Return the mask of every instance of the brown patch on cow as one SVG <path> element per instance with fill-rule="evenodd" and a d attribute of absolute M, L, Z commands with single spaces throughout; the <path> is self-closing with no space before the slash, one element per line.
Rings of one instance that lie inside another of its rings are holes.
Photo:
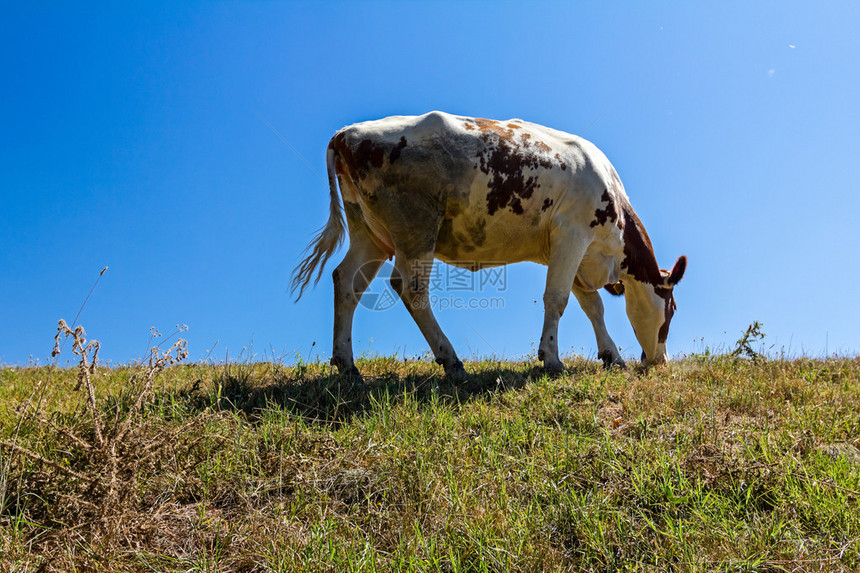
<path fill-rule="evenodd" d="M 540 185 L 537 174 L 526 176 L 524 170 L 548 169 L 552 167 L 551 161 L 535 151 L 526 151 L 528 138 L 523 138 L 519 144 L 515 139 L 513 130 L 501 127 L 498 122 L 491 120 L 475 119 L 481 131 L 481 139 L 486 146 L 478 152 L 478 166 L 482 172 L 490 176 L 488 187 L 491 191 L 486 195 L 488 214 L 493 215 L 501 208 L 508 208 L 514 213 L 520 215 L 526 211 L 522 201 L 529 199 Z M 548 149 L 547 144 L 541 144 Z"/>
<path fill-rule="evenodd" d="M 604 225 L 608 220 L 617 221 L 618 219 L 618 215 L 614 200 L 608 191 L 608 189 L 605 189 L 600 199 L 608 204 L 604 209 L 595 209 L 595 220 L 590 223 L 590 227 L 594 227 L 598 225 Z"/>
<path fill-rule="evenodd" d="M 511 145 L 503 139 L 499 138 L 483 152 L 479 156 L 480 170 L 491 177 L 488 186 L 490 190 L 486 197 L 488 213 L 492 215 L 502 208 L 509 207 L 516 215 L 524 212 L 522 201 L 531 197 L 538 185 L 537 178 L 533 175 L 526 177 L 524 171 L 525 167 L 533 165 L 529 157 L 519 153 L 516 146 Z"/>
<path fill-rule="evenodd" d="M 482 118 L 475 118 L 474 120 L 482 134 L 482 138 L 485 142 L 490 136 L 490 134 L 494 134 L 500 139 L 513 142 L 514 134 L 513 129 L 502 127 L 499 121 Z"/>
<path fill-rule="evenodd" d="M 551 207 L 554 203 L 554 200 L 551 198 L 545 198 L 543 204 L 541 208 L 541 211 L 545 211 Z"/>
<path fill-rule="evenodd" d="M 464 128 L 468 131 L 473 131 L 477 128 L 472 123 L 467 121 L 467 122 L 464 123 Z"/>
<path fill-rule="evenodd" d="M 663 277 L 658 266 L 651 241 L 639 218 L 628 203 L 624 201 L 622 208 L 623 222 L 624 258 L 620 266 L 628 274 L 633 276 L 637 281 L 649 284 L 657 287 L 663 285 Z"/>
<path fill-rule="evenodd" d="M 339 160 L 348 173 L 356 180 L 360 180 L 366 177 L 372 169 L 378 169 L 382 168 L 387 153 L 389 165 L 401 159 L 402 150 L 408 146 L 405 136 L 401 136 L 399 142 L 395 145 L 366 138 L 362 140 L 356 145 L 355 140 L 350 141 L 346 132 L 338 132 L 330 142 L 329 147 L 334 149 Z"/>
<path fill-rule="evenodd" d="M 530 138 L 530 134 L 524 133 L 520 136 L 520 145 L 522 145 L 523 149 L 528 149 L 531 147 Z"/>
<path fill-rule="evenodd" d="M 386 149 L 381 145 L 377 145 L 370 139 L 365 139 L 353 150 L 346 140 L 346 135 L 342 132 L 338 132 L 331 141 L 330 145 L 340 157 L 350 175 L 359 180 L 366 176 L 372 167 L 377 168 L 382 167 Z"/>
<path fill-rule="evenodd" d="M 513 129 L 519 129 L 522 127 L 518 125 L 513 123 L 508 123 L 507 126 L 508 128 Z"/>
<path fill-rule="evenodd" d="M 561 156 L 557 152 L 554 156 L 560 167 L 564 172 L 567 168 L 567 164 L 562 160 Z"/>
<path fill-rule="evenodd" d="M 537 149 L 541 152 L 546 153 L 550 153 L 551 149 L 548 145 L 543 142 L 539 140 L 534 144 Z"/>
<path fill-rule="evenodd" d="M 364 169 L 365 171 L 369 171 L 368 164 L 375 168 L 382 168 L 384 157 L 384 147 L 376 145 L 371 139 L 363 139 L 359 145 L 355 153 L 357 162 L 360 169 Z"/>
<path fill-rule="evenodd" d="M 655 287 L 655 293 L 659 296 L 664 299 L 664 322 L 658 331 L 658 343 L 665 343 L 668 337 L 669 326 L 675 311 L 677 307 L 675 301 L 672 288 Z"/>
<path fill-rule="evenodd" d="M 401 136 L 399 142 L 391 152 L 389 156 L 389 163 L 393 164 L 400 156 L 402 151 L 407 145 L 407 141 L 405 136 Z"/>

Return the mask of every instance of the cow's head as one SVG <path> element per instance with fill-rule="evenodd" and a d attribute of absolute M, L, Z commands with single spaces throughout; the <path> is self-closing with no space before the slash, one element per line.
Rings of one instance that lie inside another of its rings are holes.
<path fill-rule="evenodd" d="M 626 299 L 626 310 L 635 334 L 642 348 L 642 360 L 645 365 L 664 363 L 669 359 L 666 344 L 670 323 L 676 308 L 673 290 L 675 285 L 683 278 L 687 263 L 686 257 L 680 256 L 671 271 L 660 269 L 661 281 L 655 284 L 647 282 L 633 281 L 625 282 L 623 291 Z"/>

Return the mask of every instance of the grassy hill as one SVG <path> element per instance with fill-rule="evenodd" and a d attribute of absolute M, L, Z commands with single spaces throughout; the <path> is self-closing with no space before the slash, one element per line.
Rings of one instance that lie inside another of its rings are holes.
<path fill-rule="evenodd" d="M 359 361 L 366 383 L 358 386 L 338 379 L 327 365 L 256 363 L 220 365 L 159 363 L 87 370 L 20 367 L 0 369 L 0 562 L 8 571 L 558 571 L 857 571 L 860 560 L 860 359 L 747 360 L 723 356 L 692 356 L 655 369 L 602 370 L 597 363 L 571 357 L 566 376 L 546 378 L 535 362 L 466 362 L 469 379 L 455 386 L 443 380 L 437 364 L 382 356 Z"/>

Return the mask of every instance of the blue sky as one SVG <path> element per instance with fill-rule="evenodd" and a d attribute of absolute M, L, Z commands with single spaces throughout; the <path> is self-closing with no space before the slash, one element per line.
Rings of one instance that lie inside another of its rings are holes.
<path fill-rule="evenodd" d="M 860 4 L 852 2 L 337 3 L 49 3 L 6 3 L 0 22 L 0 302 L 0 363 L 20 364 L 48 358 L 58 318 L 73 319 L 103 266 L 109 266 L 78 319 L 113 363 L 142 357 L 153 326 L 166 333 L 185 323 L 192 359 L 238 357 L 305 359 L 330 356 L 332 317 L 331 262 L 319 286 L 294 304 L 288 293 L 289 275 L 314 231 L 325 222 L 328 206 L 324 151 L 330 135 L 345 124 L 397 114 L 418 114 L 433 110 L 501 119 L 517 117 L 585 136 L 602 148 L 620 173 L 634 207 L 646 225 L 663 267 L 683 253 L 690 258 L 669 340 L 672 355 L 730 347 L 751 321 L 763 322 L 767 346 L 793 354 L 858 353 L 860 312 L 856 301 L 860 164 L 860 37 L 856 33 Z M 507 268 L 502 309 L 441 310 L 436 314 L 462 358 L 490 355 L 517 357 L 533 352 L 540 335 L 545 268 L 525 263 Z M 384 311 L 358 310 L 354 334 L 357 353 L 417 355 L 426 350 L 422 336 L 401 305 Z M 589 323 L 572 298 L 560 328 L 561 350 L 593 357 L 597 347 Z M 626 355 L 640 354 L 620 300 L 607 300 L 607 325 Z"/>

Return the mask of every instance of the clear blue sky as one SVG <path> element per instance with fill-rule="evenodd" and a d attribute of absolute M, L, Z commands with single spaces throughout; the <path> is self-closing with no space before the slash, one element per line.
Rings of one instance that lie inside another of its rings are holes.
<path fill-rule="evenodd" d="M 320 285 L 295 304 L 288 293 L 289 275 L 314 230 L 325 222 L 328 206 L 324 149 L 333 132 L 346 124 L 396 114 L 419 114 L 433 109 L 499 119 L 517 117 L 586 136 L 604 150 L 619 172 L 664 267 L 686 253 L 690 268 L 676 291 L 678 306 L 669 340 L 670 354 L 731 346 L 750 321 L 762 321 L 768 346 L 811 355 L 860 351 L 860 317 L 857 300 L 860 194 L 860 3 L 773 2 L 411 3 L 71 3 L 5 2 L 0 24 L 0 363 L 20 364 L 48 358 L 58 318 L 72 320 L 103 266 L 109 266 L 78 320 L 102 343 L 102 357 L 122 363 L 143 355 L 152 325 L 167 333 L 185 323 L 193 360 L 248 354 L 292 360 L 330 356 L 332 317 L 331 262 Z M 545 268 L 524 263 L 508 268 L 503 310 L 443 310 L 436 314 L 461 356 L 522 356 L 534 350 L 540 334 Z M 383 312 L 359 309 L 354 334 L 357 353 L 417 355 L 427 346 L 401 305 Z M 595 355 L 592 328 L 572 298 L 559 332 L 562 352 Z M 609 330 L 626 355 L 640 354 L 621 301 L 606 301 Z"/>

